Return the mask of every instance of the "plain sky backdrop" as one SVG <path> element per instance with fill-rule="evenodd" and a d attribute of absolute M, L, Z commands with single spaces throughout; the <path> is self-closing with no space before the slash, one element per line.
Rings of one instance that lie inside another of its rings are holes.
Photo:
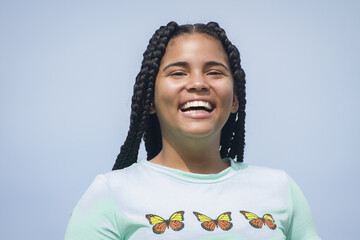
<path fill-rule="evenodd" d="M 132 88 L 147 42 L 158 27 L 175 19 L 179 24 L 216 21 L 225 29 L 231 41 L 239 48 L 247 78 L 246 163 L 284 169 L 301 187 L 310 204 L 318 231 L 323 239 L 357 239 L 359 223 L 360 119 L 360 1 L 343 0 L 255 1 L 186 0 L 176 1 L 100 1 L 88 0 L 80 1 L 0 0 L 0 214 L 0 238 L 16 240 L 24 239 L 49 240 L 63 239 L 67 223 L 74 206 L 96 175 L 110 171 L 128 130 Z M 141 150 L 139 158 L 145 158 L 145 152 Z"/>

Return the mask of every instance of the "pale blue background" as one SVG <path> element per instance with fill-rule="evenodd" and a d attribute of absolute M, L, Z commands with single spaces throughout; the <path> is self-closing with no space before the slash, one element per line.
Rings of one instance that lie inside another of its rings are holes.
<path fill-rule="evenodd" d="M 0 202 L 0 239 L 62 239 L 73 207 L 96 175 L 110 170 L 128 129 L 130 101 L 134 79 L 139 69 L 143 51 L 154 30 L 173 19 L 182 24 L 213 20 L 218 21 L 241 52 L 243 66 L 247 74 L 247 141 L 245 162 L 285 169 L 298 183 L 309 201 L 319 234 L 325 239 L 358 239 L 359 212 L 360 110 L 359 102 L 360 48 L 360 1 L 303 0 L 299 1 L 175 1 L 134 1 L 130 3 L 118 1 L 31 1 L 1 0 L 0 5 Z M 139 157 L 145 158 L 143 149 Z"/>

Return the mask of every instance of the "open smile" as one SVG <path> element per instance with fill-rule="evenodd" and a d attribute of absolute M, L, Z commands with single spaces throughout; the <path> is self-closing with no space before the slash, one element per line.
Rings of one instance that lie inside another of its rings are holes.
<path fill-rule="evenodd" d="M 183 103 L 180 107 L 180 110 L 185 113 L 210 113 L 216 108 L 215 104 L 210 103 L 212 102 L 201 100 L 194 100 Z"/>

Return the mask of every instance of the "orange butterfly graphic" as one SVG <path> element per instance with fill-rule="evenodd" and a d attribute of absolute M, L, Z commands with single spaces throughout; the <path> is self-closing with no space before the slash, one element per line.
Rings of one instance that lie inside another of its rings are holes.
<path fill-rule="evenodd" d="M 262 226 L 266 224 L 269 228 L 273 230 L 276 229 L 276 224 L 274 224 L 275 220 L 273 218 L 271 214 L 264 214 L 262 218 L 259 218 L 256 214 L 246 211 L 240 211 L 245 217 L 246 219 L 250 220 L 249 222 L 251 226 L 252 226 L 255 228 L 262 228 Z"/>
<path fill-rule="evenodd" d="M 232 220 L 230 214 L 231 216 L 231 212 L 227 212 L 220 214 L 218 218 L 214 220 L 207 216 L 197 212 L 193 212 L 194 214 L 201 223 L 202 221 L 201 225 L 205 230 L 210 231 L 214 231 L 215 227 L 220 227 L 222 230 L 227 231 L 231 229 L 233 225 L 230 221 Z"/>
<path fill-rule="evenodd" d="M 171 215 L 171 217 L 167 220 L 166 220 L 161 217 L 153 214 L 147 214 L 146 217 L 149 221 L 151 225 L 155 225 L 153 227 L 153 232 L 157 234 L 161 234 L 165 232 L 166 228 L 172 227 L 171 228 L 175 231 L 179 231 L 184 228 L 184 222 L 180 222 L 184 220 L 183 214 L 184 216 L 184 211 L 178 211 Z"/>

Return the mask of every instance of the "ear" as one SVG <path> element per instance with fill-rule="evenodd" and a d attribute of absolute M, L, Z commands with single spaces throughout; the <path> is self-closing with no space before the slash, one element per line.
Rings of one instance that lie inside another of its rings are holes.
<path fill-rule="evenodd" d="M 233 99 L 231 111 L 231 113 L 236 113 L 238 111 L 239 103 L 237 96 L 234 94 Z"/>
<path fill-rule="evenodd" d="M 153 101 L 150 106 L 150 110 L 149 114 L 155 114 L 156 110 L 155 112 L 155 109 Z"/>

